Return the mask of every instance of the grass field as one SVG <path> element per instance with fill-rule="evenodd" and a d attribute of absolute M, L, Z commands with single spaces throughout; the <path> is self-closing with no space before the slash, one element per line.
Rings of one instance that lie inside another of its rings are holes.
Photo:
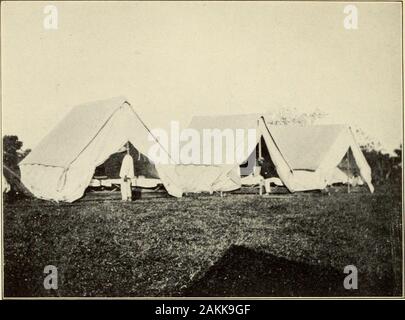
<path fill-rule="evenodd" d="M 254 296 L 372 296 L 401 295 L 402 272 L 401 239 L 401 193 L 392 193 L 336 193 L 331 195 L 311 193 L 266 197 L 250 194 L 229 194 L 224 197 L 204 195 L 186 197 L 178 199 L 168 197 L 142 198 L 130 203 L 123 203 L 117 200 L 86 198 L 72 204 L 56 204 L 39 200 L 27 199 L 4 204 L 4 220 L 5 296 Z M 358 290 L 343 290 L 344 268 L 347 264 L 358 267 Z M 58 269 L 58 290 L 45 290 L 43 286 L 45 265 L 55 265 Z"/>

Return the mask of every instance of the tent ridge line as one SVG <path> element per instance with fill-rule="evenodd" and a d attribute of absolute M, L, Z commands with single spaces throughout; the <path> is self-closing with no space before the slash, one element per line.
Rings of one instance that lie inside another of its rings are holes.
<path fill-rule="evenodd" d="M 166 153 L 169 157 L 169 159 L 173 162 L 174 162 L 170 154 L 162 145 L 159 140 L 151 131 L 145 123 L 140 117 L 136 111 L 135 111 L 133 107 L 130 103 L 126 101 L 126 102 L 129 106 L 131 110 L 135 115 L 139 121 L 140 121 L 143 126 L 153 138 L 157 141 L 159 145 Z"/>

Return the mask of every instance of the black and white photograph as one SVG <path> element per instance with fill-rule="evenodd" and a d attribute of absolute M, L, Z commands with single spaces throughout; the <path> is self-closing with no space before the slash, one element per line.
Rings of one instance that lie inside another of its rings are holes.
<path fill-rule="evenodd" d="M 165 299 L 241 299 L 240 304 L 196 310 L 163 306 L 155 308 L 153 316 L 175 315 L 188 319 L 193 312 L 239 314 L 249 313 L 248 299 L 403 299 L 403 81 L 403 5 L 401 1 L 350 2 L 325 1 L 1 1 L 2 237 L 2 299 L 84 299 L 88 298 Z"/>

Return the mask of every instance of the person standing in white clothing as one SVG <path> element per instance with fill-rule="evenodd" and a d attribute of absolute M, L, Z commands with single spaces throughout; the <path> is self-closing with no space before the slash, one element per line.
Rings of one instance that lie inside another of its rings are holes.
<path fill-rule="evenodd" d="M 131 155 L 129 153 L 129 146 L 127 142 L 126 150 L 127 148 L 127 152 L 123 159 L 120 171 L 121 185 L 121 190 L 122 200 L 125 201 L 131 201 L 132 199 L 131 179 L 135 177 L 134 174 L 134 168 L 133 159 Z"/>

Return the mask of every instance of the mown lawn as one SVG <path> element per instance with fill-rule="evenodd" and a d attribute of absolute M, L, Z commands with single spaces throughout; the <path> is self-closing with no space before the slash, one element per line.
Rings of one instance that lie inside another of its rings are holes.
<path fill-rule="evenodd" d="M 318 296 L 401 295 L 402 253 L 401 244 L 401 193 L 371 193 L 338 193 L 330 195 L 313 193 L 267 197 L 244 194 L 227 195 L 223 197 L 204 195 L 180 198 L 161 197 L 141 199 L 128 203 L 112 200 L 81 200 L 73 204 L 56 204 L 39 200 L 27 199 L 4 204 L 4 218 L 5 296 L 251 296 Z M 359 290 L 343 290 L 343 267 L 354 264 L 359 270 Z M 45 265 L 55 265 L 58 269 L 58 290 L 45 290 L 43 286 Z"/>

